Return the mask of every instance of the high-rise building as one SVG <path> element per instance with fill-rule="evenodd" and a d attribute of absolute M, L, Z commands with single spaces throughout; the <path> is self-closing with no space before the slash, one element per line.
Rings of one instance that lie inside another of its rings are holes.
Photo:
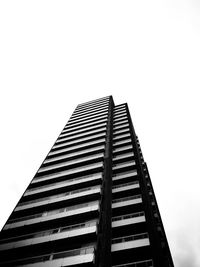
<path fill-rule="evenodd" d="M 173 263 L 148 171 L 147 166 L 143 158 L 139 142 L 134 130 L 127 104 L 114 105 L 112 96 L 110 96 L 78 105 L 25 192 L 7 221 L 0 234 L 0 266 L 47 267 L 83 266 L 110 267 L 173 267 Z"/>

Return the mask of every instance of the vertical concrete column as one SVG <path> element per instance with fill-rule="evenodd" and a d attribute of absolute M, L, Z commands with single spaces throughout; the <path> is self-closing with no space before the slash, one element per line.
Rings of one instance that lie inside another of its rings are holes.
<path fill-rule="evenodd" d="M 104 160 L 104 167 L 102 187 L 102 194 L 100 206 L 100 216 L 98 232 L 97 249 L 96 262 L 96 266 L 101 267 L 111 267 L 111 238 L 112 240 L 111 231 L 112 209 L 112 147 L 113 125 L 113 113 L 114 105 L 113 100 L 111 95 L 109 102 L 109 108 L 107 126 L 106 142 Z"/>

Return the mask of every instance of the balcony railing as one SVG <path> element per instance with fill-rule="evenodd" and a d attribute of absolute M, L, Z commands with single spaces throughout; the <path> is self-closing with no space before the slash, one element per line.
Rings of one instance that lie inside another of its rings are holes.
<path fill-rule="evenodd" d="M 133 235 L 128 236 L 120 237 L 112 239 L 112 244 L 114 244 L 119 243 L 132 241 L 140 239 L 148 238 L 148 233 L 143 233 L 139 234 Z"/>
<path fill-rule="evenodd" d="M 77 249 L 64 251 L 65 252 L 50 253 L 39 256 L 32 257 L 14 260 L 1 262 L 0 265 L 0 266 L 4 266 L 8 264 L 9 264 L 10 267 L 12 263 L 13 265 L 11 266 L 21 266 L 27 264 L 34 263 L 38 263 L 46 261 L 49 261 L 49 263 L 53 260 L 63 258 L 71 257 L 80 255 L 93 254 L 94 252 L 94 246 L 87 246 L 89 247 L 85 247 Z"/>
<path fill-rule="evenodd" d="M 97 222 L 97 220 L 90 220 L 92 221 L 87 221 L 82 223 L 76 224 L 60 227 L 54 228 L 49 230 L 45 230 L 32 233 L 27 234 L 14 237 L 6 238 L 0 240 L 0 244 L 14 242 L 29 239 L 33 238 L 42 237 L 50 235 L 53 235 L 58 233 L 70 231 L 72 230 L 85 228 L 89 227 L 96 226 Z"/>
<path fill-rule="evenodd" d="M 93 179 L 102 179 L 102 173 L 94 173 L 96 174 L 92 174 L 84 176 L 73 178 L 66 181 L 56 182 L 49 185 L 46 185 L 38 187 L 31 188 L 26 191 L 24 195 L 24 196 L 28 195 L 32 192 L 33 194 L 36 193 L 43 191 L 47 191 L 58 187 L 64 187 L 68 185 L 70 185 L 74 182 L 84 182 L 84 180 L 87 181 Z"/>
<path fill-rule="evenodd" d="M 112 186 L 112 189 L 116 189 L 128 186 L 130 185 L 139 184 L 139 182 L 137 181 L 133 181 L 131 182 L 125 183 L 117 185 Z"/>
<path fill-rule="evenodd" d="M 90 206 L 96 205 L 99 202 L 97 201 L 93 201 L 95 202 L 82 203 L 77 205 L 71 206 L 64 208 L 62 208 L 54 210 L 46 211 L 39 213 L 23 217 L 12 219 L 11 218 L 8 222 L 9 224 L 12 223 L 28 220 L 37 218 L 42 217 L 46 217 L 51 215 L 55 215 L 55 214 L 67 212 L 69 211 L 78 209 Z"/>
<path fill-rule="evenodd" d="M 72 191 L 67 192 L 59 194 L 46 197 L 32 200 L 25 202 L 20 202 L 18 205 L 18 207 L 21 206 L 23 206 L 34 203 L 41 202 L 48 200 L 50 200 L 60 198 L 62 197 L 71 195 L 83 192 L 88 191 L 95 189 L 100 188 L 100 186 L 95 186 L 91 187 L 79 189 Z M 16 211 L 17 209 L 17 208 L 15 209 Z"/>
<path fill-rule="evenodd" d="M 153 267 L 153 262 L 151 259 L 149 260 L 140 261 L 129 263 L 117 265 L 111 266 L 114 267 Z"/>
<path fill-rule="evenodd" d="M 143 211 L 141 212 L 134 213 L 130 214 L 127 214 L 119 216 L 113 217 L 112 220 L 113 222 L 116 221 L 128 219 L 137 217 L 144 216 L 144 212 Z"/>
<path fill-rule="evenodd" d="M 112 200 L 113 205 L 115 203 L 123 202 L 129 200 L 138 199 L 136 198 L 141 198 L 141 195 L 133 195 L 135 196 L 131 196 L 117 199 Z"/>

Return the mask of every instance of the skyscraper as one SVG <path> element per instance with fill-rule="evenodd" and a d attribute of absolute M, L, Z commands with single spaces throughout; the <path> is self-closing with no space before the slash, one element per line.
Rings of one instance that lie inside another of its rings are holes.
<path fill-rule="evenodd" d="M 0 234 L 0 266 L 49 267 L 79 266 L 114 267 L 173 267 L 173 263 L 151 182 L 146 164 L 143 158 L 139 142 L 134 130 L 127 104 L 114 105 L 113 98 L 110 96 L 78 105 L 25 192 L 9 218 Z"/>

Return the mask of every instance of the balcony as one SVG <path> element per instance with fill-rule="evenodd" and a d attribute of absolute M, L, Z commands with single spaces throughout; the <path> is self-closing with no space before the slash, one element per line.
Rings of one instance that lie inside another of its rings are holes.
<path fill-rule="evenodd" d="M 138 234 L 129 236 L 121 237 L 113 239 L 112 238 L 112 242 L 111 251 L 113 252 L 123 250 L 131 249 L 139 247 L 149 246 L 150 245 L 149 236 L 148 238 L 148 233 L 141 233 L 143 234 Z"/>
<path fill-rule="evenodd" d="M 91 112 L 87 114 L 81 116 L 80 114 L 80 116 L 76 115 L 78 116 L 73 115 L 71 116 L 67 124 L 70 123 L 76 122 L 77 120 L 77 122 L 86 120 L 90 118 L 93 118 L 98 117 L 107 112 L 108 112 L 108 108 L 101 108 L 101 110 L 98 110 L 91 113 Z"/>
<path fill-rule="evenodd" d="M 62 143 L 60 142 L 61 143 L 56 143 L 53 147 L 54 150 L 57 150 L 62 147 L 68 146 L 68 147 L 76 145 L 80 145 L 88 141 L 97 140 L 101 137 L 105 137 L 106 133 L 105 131 L 97 134 L 94 134 L 90 136 L 88 136 L 81 138 L 76 139 L 74 140 L 70 140 L 72 141 L 62 139 Z"/>
<path fill-rule="evenodd" d="M 131 145 L 126 145 L 118 148 L 114 148 L 113 151 L 114 156 L 120 153 L 121 155 L 121 152 L 133 149 L 132 145 L 130 144 Z"/>
<path fill-rule="evenodd" d="M 107 111 L 108 111 L 108 108 L 101 108 L 101 109 L 91 113 L 90 111 L 87 115 L 87 113 L 84 115 L 72 115 L 69 121 L 68 120 L 68 124 L 69 122 L 73 122 L 81 120 L 85 120 L 85 119 L 93 117 L 98 116 Z"/>
<path fill-rule="evenodd" d="M 31 231 L 26 233 L 22 232 L 23 233 L 18 233 L 18 235 L 14 236 L 10 235 L 6 236 L 5 237 L 0 239 L 0 244 L 12 243 L 29 239 L 48 236 L 63 232 L 67 232 L 77 229 L 75 230 L 79 230 L 83 228 L 87 228 L 89 227 L 96 226 L 98 221 L 98 220 L 93 218 L 89 220 L 88 219 L 84 220 L 79 223 L 74 224 L 72 220 L 71 224 L 66 225 L 66 222 L 63 223 L 63 225 L 57 226 L 55 227 L 49 226 L 46 228 L 42 230 L 40 228 L 39 232 L 38 229 L 32 229 Z"/>
<path fill-rule="evenodd" d="M 76 109 L 83 107 L 89 106 L 92 105 L 96 105 L 102 103 L 109 102 L 110 97 L 108 96 L 100 98 L 98 98 L 100 99 L 88 101 L 78 105 Z"/>
<path fill-rule="evenodd" d="M 112 180 L 114 181 L 112 182 L 117 181 L 123 179 L 129 178 L 137 176 L 137 170 L 131 170 L 133 171 L 129 171 L 122 173 L 120 173 L 114 176 L 113 176 Z"/>
<path fill-rule="evenodd" d="M 137 204 L 142 203 L 142 199 L 141 195 L 136 195 L 134 196 L 124 197 L 124 198 L 113 200 L 112 205 L 112 209 L 124 207 L 131 205 L 133 205 Z"/>
<path fill-rule="evenodd" d="M 71 124 L 69 123 L 68 122 L 64 129 L 65 130 L 73 130 L 75 128 L 77 129 L 78 127 L 78 129 L 85 126 L 95 123 L 96 124 L 97 122 L 101 122 L 102 120 L 106 120 L 107 118 L 107 113 L 104 113 L 104 114 L 98 117 L 99 118 L 94 118 L 88 119 L 85 121 L 79 122 L 75 122 Z"/>
<path fill-rule="evenodd" d="M 30 188 L 26 191 L 24 195 L 25 197 L 31 195 L 47 192 L 52 191 L 58 189 L 63 189 L 63 188 L 75 186 L 75 185 L 93 181 L 97 179 L 97 180 L 102 179 L 102 173 L 97 173 L 93 174 L 79 177 L 72 179 L 66 180 L 68 181 L 57 182 L 52 184 L 39 187 L 34 188 Z M 17 205 L 22 205 L 26 204 L 23 202 L 21 202 Z"/>
<path fill-rule="evenodd" d="M 153 262 L 150 258 L 150 260 L 147 260 L 134 262 L 123 264 L 111 266 L 114 267 L 153 267 Z"/>
<path fill-rule="evenodd" d="M 131 160 L 134 156 L 134 153 L 132 152 L 125 152 L 127 153 L 120 154 L 116 156 L 113 157 L 113 164 L 115 164 L 122 161 L 123 160 L 131 158 Z"/>
<path fill-rule="evenodd" d="M 114 149 L 119 146 L 126 145 L 124 144 L 131 143 L 131 139 L 129 138 L 128 138 L 120 141 L 115 141 L 113 144 Z"/>
<path fill-rule="evenodd" d="M 127 133 L 119 134 L 114 136 L 113 140 L 115 141 L 122 138 L 130 137 L 130 134 L 128 130 Z"/>
<path fill-rule="evenodd" d="M 104 157 L 104 153 L 99 153 L 85 157 L 79 158 L 80 159 L 69 160 L 61 163 L 51 164 L 50 166 L 46 166 L 42 165 L 42 167 L 38 170 L 38 174 L 39 173 L 45 172 L 65 167 L 73 168 L 73 166 L 78 165 L 88 164 L 88 162 L 96 161 L 102 159 Z"/>
<path fill-rule="evenodd" d="M 66 129 L 69 125 L 70 128 L 71 126 L 74 127 L 76 125 L 80 125 L 85 124 L 89 122 L 95 121 L 96 119 L 96 121 L 108 115 L 108 110 L 105 111 L 107 112 L 103 112 L 98 115 L 91 114 L 91 115 L 86 118 L 81 118 L 77 120 L 72 120 L 68 121 L 67 126 L 66 124 Z"/>
<path fill-rule="evenodd" d="M 85 173 L 86 172 L 98 170 L 102 170 L 103 168 L 103 163 L 101 162 L 99 163 L 90 164 L 88 165 L 71 169 L 63 171 L 59 171 L 59 172 L 42 176 L 35 178 L 32 182 L 32 184 L 37 183 L 39 183 L 43 181 L 48 181 L 52 179 L 63 177 L 66 179 L 64 180 L 69 179 L 65 177 L 68 176 L 73 175 L 77 175 L 81 173 L 82 173 L 83 176 Z"/>
<path fill-rule="evenodd" d="M 98 201 L 96 201 L 92 203 L 91 202 L 87 203 L 85 203 L 75 206 L 69 207 L 65 209 L 57 210 L 59 211 L 55 214 L 43 216 L 44 213 L 42 213 L 38 215 L 39 217 L 32 218 L 30 219 L 17 222 L 8 222 L 3 229 L 4 230 L 16 228 L 20 227 L 33 225 L 36 224 L 43 223 L 47 222 L 49 224 L 51 221 L 56 220 L 62 220 L 69 217 L 78 216 L 78 215 L 83 216 L 85 213 L 98 212 L 99 208 L 99 206 Z"/>
<path fill-rule="evenodd" d="M 124 119 L 124 120 L 114 123 L 114 130 L 119 129 L 119 127 L 123 126 L 128 124 L 128 119 Z"/>
<path fill-rule="evenodd" d="M 120 117 L 125 116 L 123 115 L 127 115 L 127 114 L 126 110 L 122 110 L 121 112 L 115 113 L 114 114 L 114 119 Z"/>
<path fill-rule="evenodd" d="M 84 198 L 84 201 L 87 197 L 87 196 L 95 194 L 100 194 L 101 191 L 100 186 L 96 186 L 94 187 L 84 188 L 68 192 L 63 193 L 56 195 L 35 200 L 29 202 L 24 204 L 24 205 L 17 206 L 14 211 L 23 211 L 26 209 L 30 209 L 37 208 L 42 206 L 46 206 L 46 208 L 52 204 L 54 204 L 59 203 L 64 202 L 66 203 L 75 199 L 76 199 L 77 203 L 79 198 Z"/>
<path fill-rule="evenodd" d="M 68 153 L 67 151 L 64 155 L 58 156 L 60 155 L 56 156 L 49 158 L 49 157 L 45 160 L 43 164 L 48 164 L 52 162 L 58 162 L 62 161 L 66 159 L 78 158 L 93 154 L 96 152 L 100 151 L 105 150 L 105 145 L 97 145 L 97 146 L 90 148 L 82 149 L 84 150 Z"/>
<path fill-rule="evenodd" d="M 96 110 L 91 111 L 89 110 L 90 111 L 78 112 L 74 112 L 71 117 L 70 120 L 74 120 L 78 118 L 88 117 L 88 116 L 99 113 L 104 112 L 106 110 L 108 110 L 108 106 L 107 105 L 103 107 L 100 107 Z"/>
<path fill-rule="evenodd" d="M 130 161 L 126 161 L 121 163 L 113 164 L 113 168 L 112 166 L 113 171 L 117 172 L 115 171 L 120 170 L 126 168 L 131 169 L 129 168 L 135 166 L 135 164 L 136 164 L 134 160 L 128 160 Z"/>
<path fill-rule="evenodd" d="M 114 136 L 114 137 L 120 134 L 130 132 L 130 129 L 128 128 L 124 128 L 126 129 L 119 130 L 115 130 L 113 134 Z"/>
<path fill-rule="evenodd" d="M 116 131 L 117 132 L 119 129 L 126 128 L 127 127 L 128 129 L 129 125 L 128 123 L 122 123 L 124 124 L 114 126 L 113 131 L 114 129 L 114 135 Z"/>
<path fill-rule="evenodd" d="M 95 247 L 91 246 L 89 247 L 85 247 L 77 249 L 65 251 L 66 252 L 61 252 L 48 254 L 29 258 L 25 258 L 13 261 L 5 261 L 1 263 L 0 262 L 0 266 L 4 267 L 11 266 L 35 267 L 56 267 L 75 266 L 79 266 L 79 264 L 84 267 L 94 266 L 94 248 Z"/>
<path fill-rule="evenodd" d="M 84 112 L 89 112 L 87 111 L 93 112 L 91 111 L 99 110 L 101 108 L 109 107 L 109 103 L 110 102 L 106 101 L 101 103 L 85 106 L 87 105 L 80 107 L 82 106 L 77 106 L 77 107 L 73 113 L 73 115 L 77 114 L 78 112 L 78 114 Z"/>
<path fill-rule="evenodd" d="M 94 134 L 102 133 L 106 131 L 106 127 L 102 127 L 100 128 L 96 129 L 98 130 L 92 130 L 85 133 L 79 134 L 75 134 L 72 136 L 68 137 L 62 136 L 60 135 L 57 140 L 56 143 L 57 144 L 67 141 L 71 141 L 76 140 L 80 138 L 88 137 L 93 135 Z"/>
<path fill-rule="evenodd" d="M 59 149 L 60 150 L 53 151 L 48 154 L 48 156 L 59 154 L 63 152 L 69 152 L 75 150 L 80 150 L 86 147 L 89 147 L 94 145 L 99 144 L 103 142 L 105 142 L 105 138 L 99 138 L 98 140 L 92 141 L 87 142 L 83 144 L 73 146 Z"/>
<path fill-rule="evenodd" d="M 146 221 L 145 218 L 144 212 L 138 212 L 136 213 L 128 214 L 120 216 L 113 217 L 112 220 L 112 226 L 113 228 L 117 227 L 124 226 L 128 225 L 133 224 L 144 222 Z"/>
<path fill-rule="evenodd" d="M 90 235 L 96 235 L 97 229 L 96 224 L 95 226 L 85 227 L 81 227 L 76 229 L 66 230 L 59 233 L 58 233 L 47 235 L 40 237 L 31 238 L 13 242 L 5 243 L 0 245 L 0 251 L 8 250 L 11 249 L 15 249 L 23 247 L 26 247 L 26 250 L 28 246 L 40 245 L 43 243 L 48 243 L 48 245 L 49 247 L 50 243 L 58 241 L 62 241 L 66 242 L 73 238 L 78 237 L 80 240 L 81 236 L 84 238 L 83 236 Z"/>
<path fill-rule="evenodd" d="M 72 137 L 77 134 L 82 134 L 88 132 L 92 130 L 97 130 L 103 128 L 101 127 L 106 127 L 107 123 L 106 121 L 97 125 L 92 125 L 94 126 L 84 128 L 79 130 L 76 130 L 74 134 L 74 132 L 65 132 L 65 130 L 62 131 L 59 137 L 59 138 L 66 137 Z"/>
<path fill-rule="evenodd" d="M 117 114 L 121 112 L 126 110 L 126 106 L 125 105 L 121 105 L 119 106 L 115 106 L 114 110 L 114 114 Z"/>
<path fill-rule="evenodd" d="M 82 112 L 90 110 L 99 110 L 97 109 L 107 106 L 105 107 L 109 107 L 109 101 L 107 100 L 108 101 L 104 101 L 97 103 L 89 105 L 78 105 L 75 110 L 73 114 L 77 114 L 77 112 L 80 113 L 78 112 Z"/>
<path fill-rule="evenodd" d="M 103 118 L 100 120 L 94 122 L 90 122 L 86 124 L 74 127 L 67 127 L 61 132 L 64 133 L 73 133 L 71 132 L 75 133 L 73 132 L 77 133 L 78 130 L 85 130 L 87 129 L 85 128 L 90 129 L 95 126 L 100 125 L 102 125 L 102 123 L 106 123 L 107 121 L 107 117 L 106 117 L 104 118 Z"/>
<path fill-rule="evenodd" d="M 120 192 L 134 189 L 139 188 L 139 182 L 137 181 L 133 181 L 128 183 L 117 185 L 112 187 L 112 193 L 116 193 Z"/>

